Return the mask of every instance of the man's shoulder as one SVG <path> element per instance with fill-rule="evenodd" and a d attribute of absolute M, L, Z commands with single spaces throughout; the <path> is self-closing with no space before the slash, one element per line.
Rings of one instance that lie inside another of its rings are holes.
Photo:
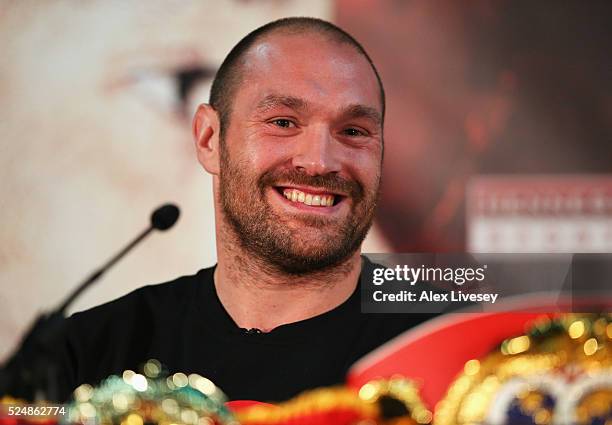
<path fill-rule="evenodd" d="M 99 318 L 116 318 L 120 320 L 136 315 L 142 316 L 147 314 L 165 311 L 166 313 L 179 311 L 189 303 L 196 299 L 202 285 L 212 284 L 212 278 L 214 267 L 199 270 L 196 274 L 182 276 L 167 282 L 143 286 L 131 292 L 116 299 L 83 311 L 76 313 L 70 317 L 70 322 L 90 322 Z"/>

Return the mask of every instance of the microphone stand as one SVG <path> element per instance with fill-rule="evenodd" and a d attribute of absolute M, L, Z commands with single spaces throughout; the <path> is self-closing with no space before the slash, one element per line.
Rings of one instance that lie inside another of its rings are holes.
<path fill-rule="evenodd" d="M 16 351 L 0 370 L 0 397 L 8 395 L 30 401 L 39 401 L 62 402 L 59 385 L 61 378 L 60 374 L 61 352 L 58 348 L 64 341 L 67 320 L 65 316 L 66 310 L 79 295 L 99 279 L 109 269 L 154 230 L 166 230 L 174 225 L 179 215 L 179 211 L 176 206 L 168 204 L 155 210 L 151 217 L 151 224 L 124 248 L 93 273 L 73 290 L 58 307 L 47 313 L 40 314 L 25 335 Z"/>

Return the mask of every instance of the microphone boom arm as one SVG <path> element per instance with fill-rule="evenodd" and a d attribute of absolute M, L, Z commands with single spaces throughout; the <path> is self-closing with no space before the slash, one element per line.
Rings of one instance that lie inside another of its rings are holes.
<path fill-rule="evenodd" d="M 89 276 L 86 280 L 79 284 L 57 309 L 53 312 L 61 313 L 64 314 L 66 310 L 79 295 L 95 282 L 109 269 L 154 230 L 154 226 L 151 226 L 146 229 L 138 236 L 118 253 L 109 260 L 100 268 Z"/>

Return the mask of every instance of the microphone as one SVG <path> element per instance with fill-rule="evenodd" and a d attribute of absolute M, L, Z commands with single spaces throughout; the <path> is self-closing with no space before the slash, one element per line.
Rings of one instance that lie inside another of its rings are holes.
<path fill-rule="evenodd" d="M 165 204 L 158 208 L 152 213 L 151 218 L 151 226 L 156 229 L 163 231 L 167 230 L 173 226 L 179 218 L 180 214 L 180 210 L 176 205 L 172 204 Z"/>
<path fill-rule="evenodd" d="M 0 398 L 4 395 L 23 398 L 31 401 L 35 399 L 45 399 L 49 401 L 60 401 L 58 384 L 60 377 L 58 363 L 61 359 L 57 358 L 54 351 L 65 329 L 65 312 L 81 293 L 102 277 L 102 275 L 154 230 L 166 231 L 174 225 L 180 216 L 180 209 L 175 204 L 164 204 L 158 208 L 151 214 L 150 225 L 125 247 L 93 273 L 73 290 L 57 308 L 46 314 L 40 315 L 26 334 L 16 352 L 0 369 Z"/>

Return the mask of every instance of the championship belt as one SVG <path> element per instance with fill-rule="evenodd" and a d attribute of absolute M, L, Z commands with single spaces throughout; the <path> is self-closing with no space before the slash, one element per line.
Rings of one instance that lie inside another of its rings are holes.
<path fill-rule="evenodd" d="M 110 376 L 98 386 L 94 388 L 87 384 L 79 386 L 74 392 L 74 402 L 69 406 L 68 423 L 88 425 L 143 425 L 147 424 L 166 425 L 239 425 L 234 416 L 224 404 L 227 400 L 223 392 L 209 380 L 197 374 L 187 374 L 181 373 L 167 374 L 157 360 L 150 360 L 144 365 L 142 374 L 127 369 L 121 376 Z"/>
<path fill-rule="evenodd" d="M 348 380 L 350 385 L 357 386 L 377 376 L 388 376 L 398 373 L 416 380 L 421 389 L 421 396 L 428 406 L 435 407 L 433 424 L 450 425 L 485 424 L 489 425 L 522 424 L 610 424 L 612 420 L 612 360 L 611 356 L 612 316 L 605 314 L 482 313 L 478 314 L 452 314 L 435 319 L 409 331 L 367 356 L 352 368 Z"/>
<path fill-rule="evenodd" d="M 612 420 L 612 360 L 611 356 L 612 316 L 591 314 L 587 315 L 568 314 L 554 319 L 543 318 L 535 322 L 528 332 L 522 335 L 506 339 L 494 350 L 483 358 L 468 360 L 459 376 L 450 384 L 445 397 L 436 406 L 435 423 L 441 425 L 485 424 L 492 425 L 519 424 L 609 424 Z"/>

